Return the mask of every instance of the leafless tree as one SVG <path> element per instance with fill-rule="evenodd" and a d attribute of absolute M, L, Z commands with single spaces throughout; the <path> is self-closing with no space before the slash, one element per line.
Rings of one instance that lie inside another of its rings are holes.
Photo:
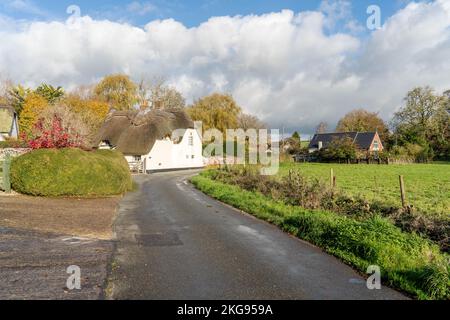
<path fill-rule="evenodd" d="M 138 102 L 143 109 L 149 108 L 156 109 L 181 109 L 185 108 L 186 104 L 184 97 L 173 87 L 166 84 L 166 78 L 159 76 L 158 77 L 146 78 L 142 77 L 138 85 Z"/>
<path fill-rule="evenodd" d="M 244 130 L 253 129 L 266 129 L 267 127 L 268 126 L 257 117 L 253 115 L 243 113 L 239 116 L 238 121 L 238 127 L 244 129 Z"/>
<path fill-rule="evenodd" d="M 7 78 L 0 75 L 0 104 L 6 104 L 10 103 L 10 93 L 11 89 L 13 86 L 12 82 L 8 79 Z"/>
<path fill-rule="evenodd" d="M 326 133 L 328 129 L 328 124 L 325 122 L 320 122 L 316 129 L 316 132 L 317 134 Z"/>

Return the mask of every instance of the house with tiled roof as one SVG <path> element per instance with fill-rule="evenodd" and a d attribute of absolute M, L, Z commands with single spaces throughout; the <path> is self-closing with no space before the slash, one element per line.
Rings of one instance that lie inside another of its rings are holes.
<path fill-rule="evenodd" d="M 379 136 L 378 132 L 345 132 L 341 133 L 329 133 L 315 134 L 309 145 L 309 152 L 312 153 L 328 147 L 328 146 L 332 141 L 344 139 L 352 139 L 353 143 L 358 149 L 362 151 L 373 152 L 381 152 L 384 148 L 381 140 Z"/>

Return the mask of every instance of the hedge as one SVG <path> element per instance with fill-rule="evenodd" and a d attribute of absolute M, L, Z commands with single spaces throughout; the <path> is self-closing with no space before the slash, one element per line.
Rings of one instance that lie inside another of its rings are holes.
<path fill-rule="evenodd" d="M 128 165 L 122 154 L 116 151 L 102 150 L 88 152 L 78 149 L 39 149 L 13 159 L 11 166 L 11 182 L 13 190 L 27 195 L 56 197 L 61 196 L 74 196 L 89 197 L 115 195 L 124 193 L 132 188 L 132 181 Z"/>

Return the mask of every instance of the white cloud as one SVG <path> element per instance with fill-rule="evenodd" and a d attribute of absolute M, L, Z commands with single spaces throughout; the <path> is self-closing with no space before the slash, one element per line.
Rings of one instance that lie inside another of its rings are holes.
<path fill-rule="evenodd" d="M 389 19 L 382 28 L 363 41 L 351 34 L 326 32 L 329 17 L 320 11 L 303 12 L 296 14 L 288 10 L 271 14 L 213 18 L 195 28 L 189 28 L 172 19 L 152 21 L 142 29 L 128 24 L 82 17 L 75 22 L 32 22 L 24 24 L 0 17 L 0 25 L 7 24 L 9 28 L 0 28 L 0 69 L 17 82 L 34 85 L 44 82 L 71 87 L 83 83 L 96 81 L 106 74 L 116 72 L 127 72 L 137 80 L 143 75 L 163 75 L 187 97 L 188 101 L 218 90 L 232 93 L 245 110 L 259 115 L 273 126 L 284 126 L 308 133 L 323 119 L 333 125 L 338 118 L 353 108 L 362 107 L 379 112 L 386 120 L 390 117 L 408 90 L 417 85 L 430 85 L 441 91 L 450 87 L 450 6 L 448 1 L 440 0 L 430 3 L 412 3 Z"/>

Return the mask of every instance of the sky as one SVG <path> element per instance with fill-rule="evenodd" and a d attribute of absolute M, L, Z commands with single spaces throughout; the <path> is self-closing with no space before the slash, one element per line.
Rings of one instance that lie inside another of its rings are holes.
<path fill-rule="evenodd" d="M 404 95 L 414 87 L 430 85 L 439 93 L 450 87 L 450 0 L 418 1 L 394 0 L 385 1 L 365 0 L 352 1 L 344 0 L 281 0 L 277 1 L 251 0 L 190 0 L 186 1 L 154 0 L 98 0 L 94 1 L 80 0 L 0 0 L 0 77 L 33 87 L 44 82 L 70 89 L 82 84 L 94 83 L 109 73 L 127 73 L 136 81 L 143 77 L 163 77 L 183 94 L 189 102 L 213 92 L 231 93 L 245 112 L 256 114 L 273 128 L 284 128 L 288 133 L 296 130 L 304 134 L 311 134 L 319 122 L 326 121 L 332 131 L 339 118 L 352 109 L 362 108 L 379 113 L 386 121 L 402 106 Z M 372 29 L 373 11 L 366 12 L 372 4 L 380 8 L 380 25 Z"/>

